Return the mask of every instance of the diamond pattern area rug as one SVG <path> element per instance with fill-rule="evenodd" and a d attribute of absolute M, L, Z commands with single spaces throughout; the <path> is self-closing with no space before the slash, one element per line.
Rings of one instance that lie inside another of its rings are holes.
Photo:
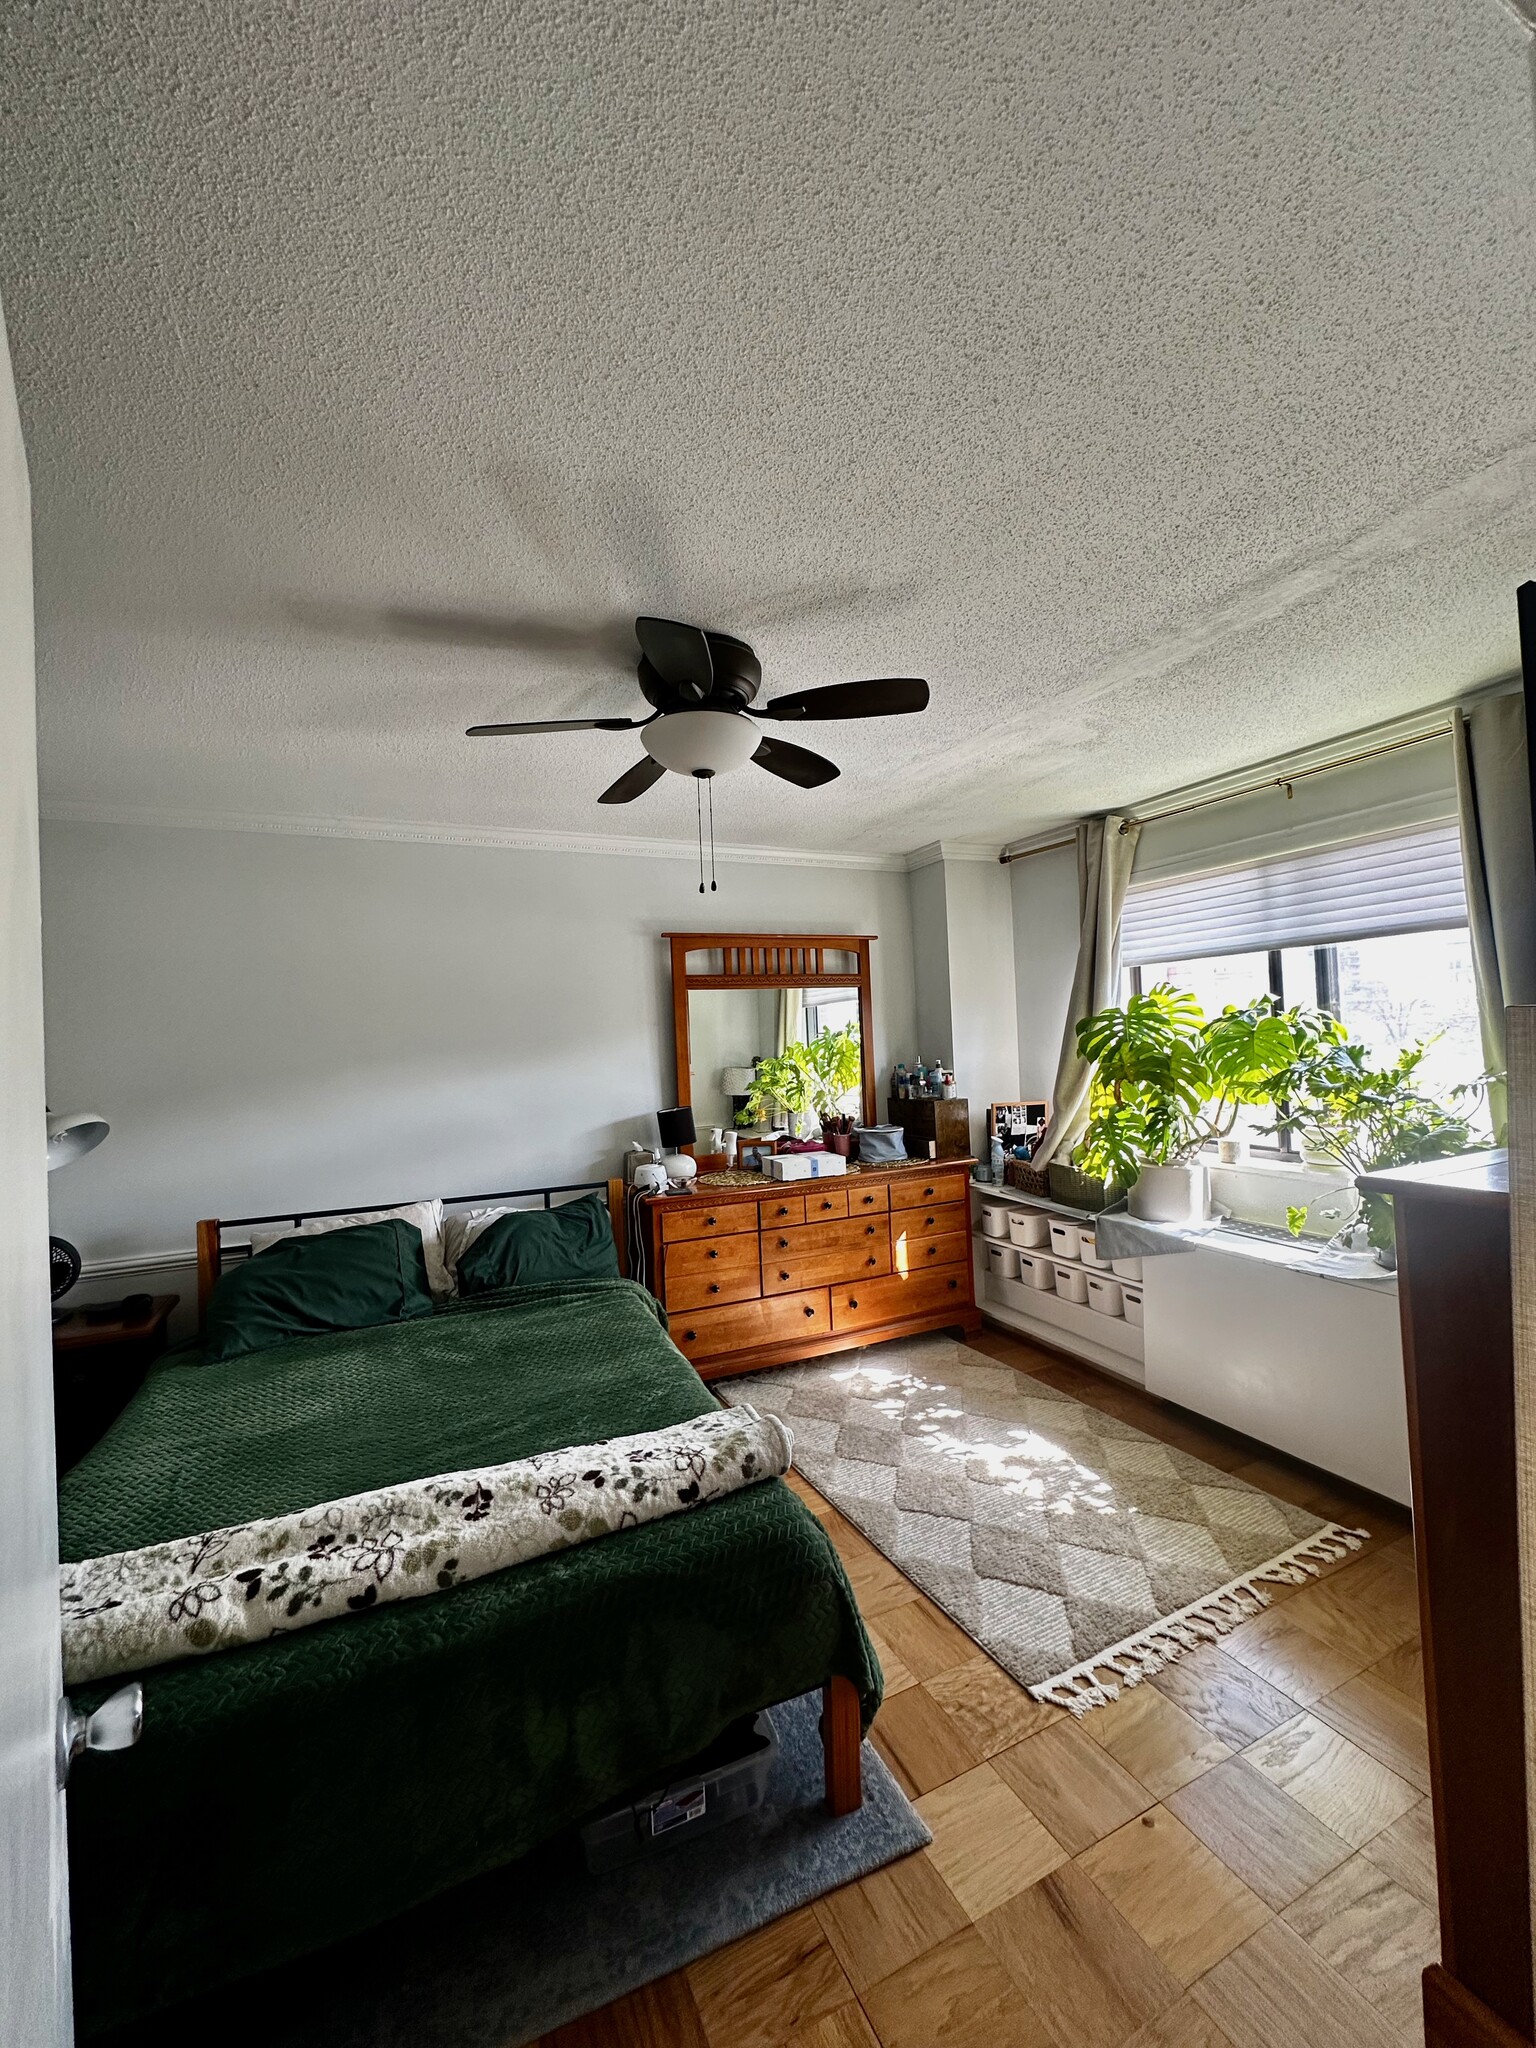
<path fill-rule="evenodd" d="M 1268 1603 L 1263 1582 L 1299 1583 L 1364 1542 L 1365 1533 L 1326 1522 L 949 1338 L 927 1337 L 819 1359 L 716 1385 L 727 1403 L 748 1402 L 783 1419 L 794 1433 L 794 1464 L 812 1484 L 1033 1696 L 1084 1714 L 1187 1651 L 1226 1633 Z"/>

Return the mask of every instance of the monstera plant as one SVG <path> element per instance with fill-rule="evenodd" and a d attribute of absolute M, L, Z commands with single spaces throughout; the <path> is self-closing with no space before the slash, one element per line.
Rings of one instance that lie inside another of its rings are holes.
<path fill-rule="evenodd" d="M 805 1112 L 815 1112 L 827 1137 L 852 1129 L 852 1119 L 843 1114 L 842 1106 L 848 1096 L 859 1088 L 862 1075 L 860 1035 L 856 1024 L 837 1030 L 826 1028 L 811 1042 L 791 1042 L 781 1054 L 758 1061 L 754 1084 L 748 1096 L 747 1113 L 753 1119 L 760 1119 L 775 1102 L 789 1114 L 792 1124 Z"/>
<path fill-rule="evenodd" d="M 1152 1220 L 1192 1221 L 1205 1213 L 1203 1149 L 1231 1131 L 1242 1108 L 1275 1105 L 1279 1081 L 1320 1050 L 1343 1041 L 1343 1029 L 1332 1016 L 1298 1007 L 1282 1011 L 1267 997 L 1207 1019 L 1194 996 L 1164 983 L 1083 1020 L 1076 1027 L 1080 1054 L 1094 1065 L 1087 1128 L 1074 1158 L 1089 1171 L 1131 1190 L 1131 1210 Z"/>

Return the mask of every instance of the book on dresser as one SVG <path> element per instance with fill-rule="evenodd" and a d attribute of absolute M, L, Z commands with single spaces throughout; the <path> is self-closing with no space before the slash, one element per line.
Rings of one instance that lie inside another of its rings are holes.
<path fill-rule="evenodd" d="M 799 1184 L 705 1176 L 684 1195 L 650 1195 L 642 1204 L 650 1273 L 673 1340 L 707 1380 L 903 1335 L 951 1327 L 973 1333 L 982 1321 L 974 1299 L 968 1184 L 970 1159 L 910 1162 L 886 1168 L 852 1167 L 844 1179 Z"/>

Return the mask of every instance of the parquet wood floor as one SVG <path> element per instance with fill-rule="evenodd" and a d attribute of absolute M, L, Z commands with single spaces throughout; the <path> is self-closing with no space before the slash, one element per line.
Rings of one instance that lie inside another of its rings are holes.
<path fill-rule="evenodd" d="M 798 1476 L 793 1481 L 844 1556 L 888 1678 L 873 1740 L 934 1831 L 934 1847 L 796 1912 L 659 1983 L 546 2037 L 540 2048 L 1398 2048 L 1422 2042 L 1417 1975 L 1438 1953 L 1412 1552 L 1406 1514 L 1085 1368 L 993 1331 L 976 1348 L 1321 1515 L 1371 1529 L 1372 1544 L 1304 1589 L 1280 1589 L 1266 1613 L 1080 1722 L 1034 1702 Z"/>

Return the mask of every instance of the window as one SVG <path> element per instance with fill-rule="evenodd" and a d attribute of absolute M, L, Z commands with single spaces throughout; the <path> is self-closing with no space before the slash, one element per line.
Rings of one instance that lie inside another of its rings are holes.
<path fill-rule="evenodd" d="M 1417 1040 L 1434 1040 L 1420 1071 L 1426 1091 L 1439 1096 L 1477 1077 L 1483 1066 L 1457 830 L 1448 824 L 1206 875 L 1131 885 L 1122 934 L 1126 993 L 1167 981 L 1194 994 L 1208 1015 L 1270 994 L 1285 1007 L 1301 1004 L 1327 1009 L 1383 1061 Z M 1287 1157 L 1290 1148 L 1269 1140 L 1269 1147 Z"/>

